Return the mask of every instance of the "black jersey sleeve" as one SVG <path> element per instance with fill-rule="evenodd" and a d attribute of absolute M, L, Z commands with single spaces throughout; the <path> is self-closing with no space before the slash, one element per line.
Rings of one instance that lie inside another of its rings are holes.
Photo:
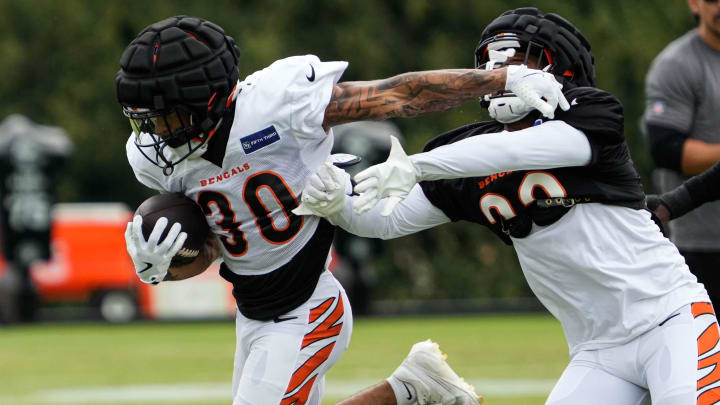
<path fill-rule="evenodd" d="M 692 177 L 684 183 L 692 203 L 689 207 L 669 207 L 674 217 L 680 216 L 687 212 L 708 202 L 715 201 L 720 199 L 720 162 L 711 167 L 711 168 L 699 175 Z"/>
<path fill-rule="evenodd" d="M 617 98 L 608 92 L 592 87 L 575 87 L 563 93 L 572 106 L 568 111 L 558 110 L 554 119 L 563 121 L 584 132 L 592 144 L 599 145 L 607 145 L 618 144 L 624 142 L 624 121 L 623 106 Z"/>

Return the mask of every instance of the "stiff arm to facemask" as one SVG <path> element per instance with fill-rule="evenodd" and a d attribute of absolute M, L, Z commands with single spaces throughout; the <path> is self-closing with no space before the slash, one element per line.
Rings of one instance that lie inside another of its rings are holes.
<path fill-rule="evenodd" d="M 558 106 L 566 111 L 571 107 L 562 92 L 562 84 L 558 83 L 553 75 L 544 71 L 529 68 L 524 65 L 508 65 L 507 72 L 506 91 L 499 95 L 487 95 L 483 98 L 489 102 L 488 110 L 492 118 L 502 123 L 513 123 L 523 118 L 534 109 L 540 111 L 542 115 L 550 119 L 554 119 L 554 111 Z M 514 56 L 515 49 L 508 49 L 504 51 L 489 50 L 490 60 L 485 66 L 486 71 L 494 69 L 496 64 L 504 64 L 508 58 Z"/>

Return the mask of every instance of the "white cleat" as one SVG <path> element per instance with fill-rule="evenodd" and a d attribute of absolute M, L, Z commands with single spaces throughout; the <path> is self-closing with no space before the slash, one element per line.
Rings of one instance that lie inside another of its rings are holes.
<path fill-rule="evenodd" d="M 446 356 L 440 350 L 439 345 L 429 339 L 415 344 L 406 358 L 393 374 L 395 378 L 411 385 L 415 390 L 418 398 L 417 405 L 429 405 L 433 404 L 450 405 L 482 405 L 482 398 L 475 393 L 474 388 L 455 373 L 445 360 Z"/>

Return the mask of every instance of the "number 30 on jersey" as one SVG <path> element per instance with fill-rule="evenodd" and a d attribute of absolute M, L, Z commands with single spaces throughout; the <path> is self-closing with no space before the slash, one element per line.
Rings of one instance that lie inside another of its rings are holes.
<path fill-rule="evenodd" d="M 252 175 L 245 182 L 242 193 L 244 202 L 252 213 L 260 234 L 267 242 L 274 244 L 283 244 L 289 242 L 303 226 L 303 217 L 292 214 L 291 210 L 298 206 L 298 201 L 281 176 L 271 171 L 264 171 Z M 237 257 L 242 256 L 248 251 L 248 244 L 244 234 L 240 229 L 242 222 L 238 219 L 231 203 L 225 194 L 214 191 L 205 191 L 198 194 L 198 203 L 206 216 L 212 216 L 214 206 L 221 218 L 215 222 L 226 234 L 219 237 L 225 248 L 231 255 Z M 260 197 L 259 192 L 263 189 L 269 191 L 281 208 L 286 218 L 286 224 L 283 228 L 276 226 L 270 211 Z"/>

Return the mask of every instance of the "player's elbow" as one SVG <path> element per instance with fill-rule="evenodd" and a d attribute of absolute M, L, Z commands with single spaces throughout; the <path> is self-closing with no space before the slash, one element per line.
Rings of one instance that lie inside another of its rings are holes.
<path fill-rule="evenodd" d="M 679 131 L 671 128 L 657 125 L 647 125 L 650 155 L 656 167 L 664 168 L 680 172 L 682 171 L 684 145 L 688 136 Z"/>

